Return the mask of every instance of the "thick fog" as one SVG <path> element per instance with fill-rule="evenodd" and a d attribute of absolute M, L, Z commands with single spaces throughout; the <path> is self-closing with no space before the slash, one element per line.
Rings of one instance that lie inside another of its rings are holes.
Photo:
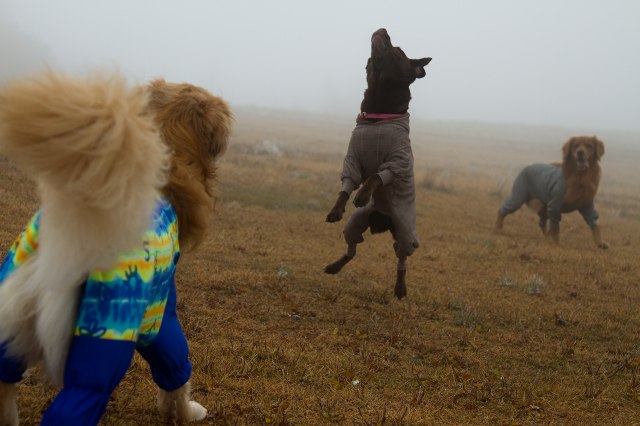
<path fill-rule="evenodd" d="M 412 84 L 411 115 L 426 119 L 558 125 L 591 131 L 602 129 L 640 132 L 640 2 L 632 0 L 542 0 L 530 2 L 488 0 L 484 1 L 376 1 L 327 0 L 310 2 L 295 0 L 250 1 L 160 0 L 0 0 L 0 80 L 4 81 L 48 67 L 80 75 L 88 71 L 119 69 L 137 83 L 155 77 L 200 84 L 237 106 L 267 107 L 356 116 L 365 86 L 365 64 L 370 52 L 370 35 L 377 28 L 386 27 L 393 42 L 414 58 L 433 57 L 425 78 Z"/>

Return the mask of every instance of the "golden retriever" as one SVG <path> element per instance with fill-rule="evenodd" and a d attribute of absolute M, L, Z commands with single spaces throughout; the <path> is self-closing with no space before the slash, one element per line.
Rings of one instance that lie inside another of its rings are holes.
<path fill-rule="evenodd" d="M 591 230 L 596 247 L 603 249 L 608 248 L 608 244 L 602 241 L 600 229 L 597 223 L 598 214 L 594 207 L 594 199 L 597 192 L 601 176 L 599 161 L 604 154 L 604 143 L 595 136 L 577 136 L 569 139 L 562 147 L 563 159 L 562 163 L 544 164 L 532 164 L 524 168 L 515 179 L 511 195 L 503 203 L 498 212 L 495 227 L 496 233 L 502 229 L 504 217 L 518 210 L 524 203 L 538 212 L 540 229 L 552 243 L 559 243 L 559 225 L 562 213 L 568 213 L 578 210 Z M 547 221 L 551 222 L 547 231 Z"/>
<path fill-rule="evenodd" d="M 27 368 L 41 364 L 47 377 L 62 389 L 43 414 L 42 424 L 97 424 L 105 411 L 111 394 L 128 368 L 135 350 L 147 361 L 159 390 L 158 406 L 162 414 L 182 422 L 205 418 L 207 409 L 189 399 L 190 366 L 187 343 L 176 316 L 175 271 L 181 251 L 195 248 L 206 230 L 213 197 L 212 186 L 216 178 L 214 160 L 226 149 L 233 115 L 225 102 L 202 89 L 188 84 L 171 84 L 158 79 L 149 85 L 129 87 L 121 76 L 95 76 L 83 80 L 49 72 L 41 76 L 17 81 L 0 90 L 0 152 L 18 164 L 38 185 L 41 207 L 9 250 L 0 270 L 0 425 L 18 425 L 15 384 Z"/>

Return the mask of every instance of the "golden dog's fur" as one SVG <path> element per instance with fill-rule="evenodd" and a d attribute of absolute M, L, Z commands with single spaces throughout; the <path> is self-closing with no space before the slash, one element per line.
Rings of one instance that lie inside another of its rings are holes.
<path fill-rule="evenodd" d="M 47 375 L 60 386 L 80 288 L 89 271 L 112 264 L 119 252 L 134 245 L 148 226 L 158 192 L 166 184 L 170 158 L 169 151 L 161 138 L 148 107 L 148 92 L 144 87 L 128 88 L 122 76 L 108 77 L 98 75 L 86 80 L 75 79 L 49 72 L 40 77 L 18 81 L 7 86 L 0 94 L 0 153 L 14 161 L 37 183 L 41 202 L 40 246 L 36 255 L 7 278 L 0 288 L 0 341 L 9 341 L 8 350 L 10 354 L 27 360 L 32 365 L 43 359 Z"/>
<path fill-rule="evenodd" d="M 208 226 L 212 201 L 215 197 L 213 186 L 216 178 L 216 166 L 210 159 L 220 156 L 226 149 L 232 122 L 232 115 L 230 109 L 222 99 L 211 96 L 203 89 L 187 84 L 170 84 L 161 79 L 150 83 L 151 94 L 150 105 L 164 139 L 173 151 L 171 169 L 168 182 L 162 191 L 165 196 L 175 208 L 180 225 L 180 246 L 189 250 L 196 247 L 201 241 Z"/>
<path fill-rule="evenodd" d="M 41 202 L 40 243 L 35 255 L 8 277 L 0 287 L 0 342 L 6 342 L 8 354 L 25 360 L 30 367 L 43 361 L 45 373 L 55 385 L 61 385 L 68 348 L 72 337 L 81 286 L 90 270 L 111 265 L 118 254 L 136 244 L 149 224 L 157 197 L 161 192 L 175 208 L 178 218 L 180 244 L 191 250 L 200 242 L 207 227 L 213 198 L 212 186 L 216 176 L 213 160 L 226 149 L 233 116 L 225 102 L 202 89 L 188 84 L 171 84 L 158 79 L 147 86 L 127 87 L 123 77 L 98 75 L 82 80 L 48 72 L 41 76 L 12 83 L 0 91 L 0 153 L 14 161 L 37 183 Z M 188 385 L 160 398 L 162 412 L 177 414 L 192 413 L 181 419 L 204 417 L 206 410 L 188 405 Z M 14 385 L 0 384 L 0 423 L 18 424 L 11 414 L 15 408 Z"/>
<path fill-rule="evenodd" d="M 226 150 L 233 120 L 229 107 L 222 99 L 212 96 L 204 89 L 188 84 L 172 84 L 159 79 L 150 84 L 150 106 L 165 141 L 172 151 L 171 166 L 167 184 L 162 189 L 163 194 L 175 209 L 178 217 L 180 247 L 193 251 L 202 240 L 207 230 L 215 196 L 213 185 L 217 177 L 215 163 L 211 160 L 216 158 Z M 189 382 L 176 391 L 168 392 L 158 389 L 158 408 L 162 417 L 168 420 L 175 418 L 179 420 L 202 420 L 206 415 L 206 409 L 195 402 L 189 400 L 190 386 Z"/>
<path fill-rule="evenodd" d="M 596 137 L 579 136 L 570 138 L 563 146 L 563 162 L 558 166 L 562 168 L 567 188 L 564 198 L 564 204 L 566 211 L 578 210 L 593 203 L 598 189 L 601 176 L 601 169 L 599 163 L 605 151 L 603 142 Z M 608 244 L 602 241 L 599 225 L 591 229 L 595 244 L 600 248 L 608 248 Z M 551 235 L 552 239 L 558 240 L 558 235 Z"/>
<path fill-rule="evenodd" d="M 599 184 L 601 177 L 601 169 L 599 165 L 599 161 L 604 154 L 604 143 L 595 137 L 572 137 L 564 144 L 562 149 L 564 161 L 558 166 L 562 167 L 563 174 L 567 182 L 567 190 L 564 200 L 565 205 L 577 208 L 581 206 L 593 203 Z M 582 163 L 578 158 L 580 154 L 583 158 Z"/>

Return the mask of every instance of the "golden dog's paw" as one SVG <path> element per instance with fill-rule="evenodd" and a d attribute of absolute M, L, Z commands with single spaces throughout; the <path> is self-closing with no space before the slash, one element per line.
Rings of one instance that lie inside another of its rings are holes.
<path fill-rule="evenodd" d="M 189 401 L 189 421 L 200 421 L 204 419 L 207 414 L 207 410 L 203 406 L 198 403 L 194 401 Z"/>
<path fill-rule="evenodd" d="M 609 244 L 603 241 L 602 241 L 598 243 L 597 246 L 600 249 L 605 250 L 609 248 Z"/>

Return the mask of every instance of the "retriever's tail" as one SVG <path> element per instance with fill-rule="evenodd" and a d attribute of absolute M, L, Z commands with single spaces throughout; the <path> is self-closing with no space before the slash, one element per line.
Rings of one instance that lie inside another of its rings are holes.
<path fill-rule="evenodd" d="M 144 87 L 127 87 L 124 77 L 98 75 L 85 79 L 77 79 L 50 72 L 40 76 L 17 81 L 0 90 L 0 154 L 12 160 L 37 182 L 41 201 L 41 215 L 37 253 L 25 264 L 23 273 L 15 273 L 0 286 L 0 341 L 7 341 L 11 353 L 25 357 L 30 352 L 42 350 L 47 369 L 55 379 L 61 379 L 67 349 L 72 333 L 77 290 L 90 270 L 101 267 L 111 267 L 118 253 L 138 243 L 149 223 L 156 197 L 166 181 L 169 161 L 169 153 L 160 136 L 148 107 L 148 92 Z M 35 332 L 35 341 L 19 337 Z"/>

